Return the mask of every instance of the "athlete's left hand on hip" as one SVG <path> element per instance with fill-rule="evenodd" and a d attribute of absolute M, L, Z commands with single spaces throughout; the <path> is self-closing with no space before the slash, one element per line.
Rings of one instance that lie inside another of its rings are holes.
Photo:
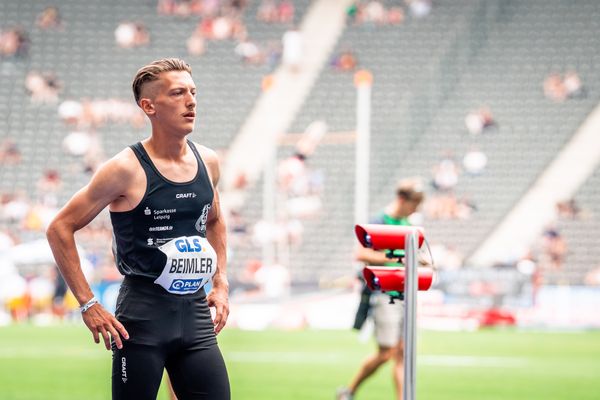
<path fill-rule="evenodd" d="M 226 324 L 229 313 L 228 293 L 228 289 L 227 285 L 213 285 L 213 286 L 210 292 L 207 297 L 207 302 L 209 307 L 215 307 L 215 315 L 213 321 L 215 328 L 214 328 L 216 335 L 220 332 Z"/>

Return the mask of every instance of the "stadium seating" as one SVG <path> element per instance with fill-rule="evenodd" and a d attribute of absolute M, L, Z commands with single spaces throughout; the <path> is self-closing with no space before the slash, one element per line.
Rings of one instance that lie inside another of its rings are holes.
<path fill-rule="evenodd" d="M 431 15 L 423 19 L 408 18 L 401 26 L 350 25 L 339 41 L 337 51 L 351 48 L 356 54 L 360 65 L 374 73 L 372 129 L 371 213 L 375 213 L 392 198 L 395 180 L 403 177 L 420 176 L 429 185 L 432 167 L 449 151 L 460 165 L 465 152 L 474 146 L 486 152 L 489 162 L 483 174 L 474 177 L 462 172 L 455 190 L 458 197 L 466 197 L 476 205 L 476 210 L 468 220 L 424 220 L 431 241 L 457 248 L 466 258 L 511 208 L 574 132 L 598 101 L 594 86 L 600 77 L 593 67 L 597 63 L 598 43 L 594 36 L 599 8 L 594 2 L 581 2 L 574 6 L 559 2 L 536 1 L 523 2 L 437 2 Z M 347 145 L 331 146 L 323 145 L 307 163 L 314 168 L 323 170 L 326 180 L 323 217 L 305 221 L 304 244 L 292 252 L 292 274 L 297 279 L 315 280 L 347 274 L 351 269 L 354 164 L 353 149 Z M 325 69 L 292 127 L 291 132 L 300 132 L 314 119 L 326 119 L 331 131 L 351 131 L 354 127 L 355 94 L 351 75 Z M 544 97 L 543 81 L 551 72 L 563 73 L 571 69 L 576 70 L 582 78 L 587 89 L 586 97 L 558 103 Z M 474 137 L 467 132 L 464 120 L 468 112 L 488 105 L 497 121 L 497 129 Z M 256 188 L 250 208 L 259 214 L 260 189 Z M 569 282 L 581 282 L 580 277 Z"/>
<path fill-rule="evenodd" d="M 462 172 L 454 192 L 475 202 L 477 209 L 467 220 L 424 220 L 430 240 L 457 248 L 465 257 L 469 255 L 531 185 L 598 102 L 600 42 L 596 38 L 600 22 L 600 4 L 591 0 L 572 3 L 556 0 L 537 0 L 522 2 L 460 0 L 435 3 L 430 15 L 416 19 L 407 10 L 404 22 L 398 25 L 355 24 L 350 20 L 333 53 L 351 49 L 356 55 L 360 66 L 374 73 L 372 124 L 371 214 L 377 213 L 392 197 L 395 181 L 402 177 L 419 176 L 429 186 L 432 167 L 448 152 L 459 162 L 467 150 L 475 146 L 487 153 L 489 162 L 482 175 L 472 176 Z M 36 183 L 45 169 L 57 169 L 65 183 L 57 201 L 61 204 L 90 178 L 81 168 L 81 160 L 63 153 L 62 142 L 69 129 L 58 119 L 57 104 L 32 104 L 23 83 L 28 71 L 55 72 L 64 87 L 59 99 L 131 99 L 130 82 L 137 68 L 144 62 L 166 56 L 183 56 L 192 64 L 199 91 L 198 104 L 199 120 L 194 139 L 220 150 L 228 147 L 260 93 L 261 78 L 270 71 L 269 65 L 245 66 L 234 53 L 234 41 L 211 41 L 204 56 L 187 56 L 186 42 L 199 19 L 157 15 L 156 2 L 104 0 L 81 2 L 75 0 L 37 1 L 0 1 L 0 30 L 19 25 L 27 31 L 31 42 L 28 57 L 0 59 L 0 137 L 15 140 L 24 157 L 19 165 L 3 165 L 0 171 L 0 191 L 23 190 L 34 199 Z M 307 162 L 312 169 L 324 172 L 323 209 L 317 217 L 305 219 L 302 243 L 291 247 L 290 268 L 295 282 L 329 281 L 351 272 L 353 239 L 354 144 L 322 144 Z M 352 74 L 336 71 L 326 65 L 289 132 L 300 133 L 314 120 L 325 120 L 331 132 L 353 132 L 355 124 L 355 92 Z M 548 275 L 550 282 L 581 283 L 587 270 L 597 264 L 592 241 L 597 234 L 598 171 L 576 196 L 582 207 L 593 212 L 589 220 L 561 221 L 560 227 L 569 243 L 568 265 L 564 271 Z M 544 96 L 543 81 L 551 72 L 563 73 L 573 68 L 579 73 L 586 89 L 586 96 L 555 103 Z M 146 136 L 149 129 L 111 123 L 97 129 L 105 154 L 110 155 Z M 114 32 L 120 21 L 143 21 L 150 33 L 150 45 L 123 50 L 115 44 Z M 261 23 L 255 18 L 259 1 L 251 1 L 243 17 L 251 38 L 262 44 L 279 40 L 287 26 Z M 464 124 L 466 114 L 483 106 L 490 107 L 498 126 L 494 131 L 471 137 Z M 260 259 L 260 250 L 245 237 L 241 243 L 232 243 L 231 271 L 235 276 L 249 259 Z M 65 28 L 45 31 L 35 27 L 36 16 L 48 5 L 58 5 Z M 261 218 L 261 182 L 251 190 L 243 215 L 248 228 Z M 299 23 L 311 1 L 298 0 L 295 21 Z M 289 146 L 281 146 L 278 157 L 284 159 L 294 150 Z M 23 240 L 43 236 L 39 233 L 24 233 Z M 404 2 L 388 0 L 383 4 L 404 6 Z M 427 185 L 428 194 L 435 192 Z"/>
<path fill-rule="evenodd" d="M 600 207 L 598 200 L 600 193 L 600 167 L 580 189 L 574 198 L 579 210 L 573 218 L 560 218 L 555 226 L 565 241 L 567 250 L 563 265 L 558 269 L 545 272 L 544 281 L 549 284 L 580 284 L 585 281 L 589 272 L 600 268 L 600 251 L 597 245 L 597 239 L 600 234 Z"/>
<path fill-rule="evenodd" d="M 33 196 L 35 183 L 45 168 L 57 168 L 67 185 L 60 201 L 65 200 L 90 178 L 86 173 L 74 173 L 78 168 L 79 161 L 64 154 L 60 145 L 68 130 L 59 119 L 56 105 L 35 105 L 30 103 L 23 84 L 27 73 L 32 70 L 56 73 L 65 88 L 59 99 L 131 99 L 131 79 L 141 64 L 159 58 L 173 56 L 185 58 L 192 66 L 198 87 L 198 101 L 199 121 L 194 138 L 215 149 L 225 148 L 233 138 L 261 90 L 261 78 L 270 71 L 268 64 L 257 66 L 245 66 L 234 52 L 236 43 L 232 40 L 210 41 L 206 53 L 201 56 L 187 56 L 186 41 L 198 23 L 199 17 L 182 18 L 157 15 L 156 3 L 139 0 L 122 2 L 116 0 L 85 2 L 67 0 L 39 2 L 38 1 L 0 2 L 1 29 L 20 25 L 28 32 L 31 42 L 29 56 L 21 60 L 5 59 L 0 62 L 2 80 L 0 106 L 8 111 L 0 123 L 1 134 L 14 139 L 25 154 L 21 167 L 3 169 L 0 189 L 12 190 L 16 187 L 26 190 Z M 146 136 L 149 128 L 134 129 L 124 124 L 110 124 L 98 129 L 105 153 L 111 155 L 128 145 Z M 257 2 L 251 2 L 243 16 L 250 38 L 265 47 L 270 41 L 278 43 L 288 26 L 284 24 L 266 24 L 256 19 Z M 120 49 L 115 42 L 114 31 L 122 21 L 142 21 L 150 32 L 150 45 L 131 49 Z M 35 26 L 36 17 L 45 7 L 57 5 L 65 25 L 62 30 L 41 30 Z M 296 1 L 295 23 L 300 21 L 309 4 L 308 0 Z"/>

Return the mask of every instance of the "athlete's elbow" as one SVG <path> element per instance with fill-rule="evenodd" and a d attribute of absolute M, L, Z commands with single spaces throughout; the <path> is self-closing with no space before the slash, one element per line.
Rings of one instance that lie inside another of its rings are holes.
<path fill-rule="evenodd" d="M 50 245 L 55 242 L 59 236 L 60 227 L 60 223 L 55 216 L 46 228 L 45 234 L 48 241 Z"/>
<path fill-rule="evenodd" d="M 48 241 L 52 246 L 52 243 L 56 243 L 65 232 L 68 232 L 68 227 L 65 223 L 60 217 L 56 216 L 51 221 L 48 225 L 45 232 Z"/>

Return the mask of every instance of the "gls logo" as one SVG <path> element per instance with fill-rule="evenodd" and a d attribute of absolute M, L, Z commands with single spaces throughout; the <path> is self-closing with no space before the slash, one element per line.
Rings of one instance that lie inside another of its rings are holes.
<path fill-rule="evenodd" d="M 175 246 L 179 251 L 184 253 L 187 252 L 200 252 L 202 251 L 202 247 L 198 238 L 194 238 L 191 242 L 187 239 L 180 239 L 175 241 Z"/>
<path fill-rule="evenodd" d="M 193 193 L 177 193 L 175 197 L 177 199 L 181 199 L 194 198 L 197 196 L 196 194 L 192 192 Z"/>

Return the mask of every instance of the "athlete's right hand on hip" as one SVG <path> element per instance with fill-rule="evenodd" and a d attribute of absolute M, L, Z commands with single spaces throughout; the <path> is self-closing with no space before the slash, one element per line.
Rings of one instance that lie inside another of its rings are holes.
<path fill-rule="evenodd" d="M 121 349 L 123 345 L 122 339 L 129 339 L 129 335 L 124 326 L 110 313 L 100 304 L 96 303 L 83 312 L 82 313 L 82 317 L 85 324 L 92 333 L 95 343 L 100 343 L 100 335 L 102 336 L 107 350 L 111 350 L 111 342 L 109 337 L 109 333 L 114 341 L 117 348 Z"/>

